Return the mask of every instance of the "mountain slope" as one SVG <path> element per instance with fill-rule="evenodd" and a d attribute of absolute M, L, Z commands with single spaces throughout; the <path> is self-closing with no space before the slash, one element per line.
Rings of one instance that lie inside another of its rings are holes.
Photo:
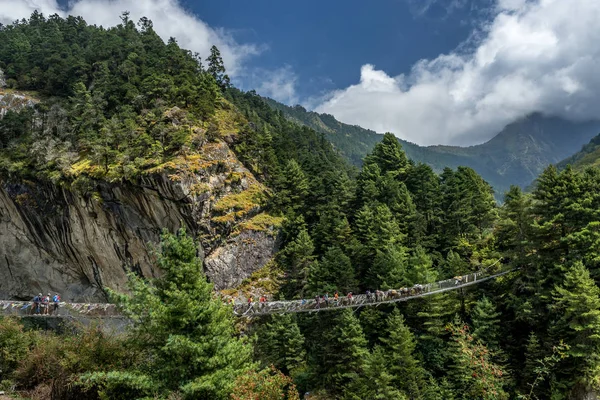
<path fill-rule="evenodd" d="M 455 168 L 462 165 L 473 168 L 494 187 L 496 194 L 500 195 L 513 184 L 526 188 L 546 166 L 560 161 L 576 152 L 596 134 L 600 131 L 600 121 L 576 123 L 553 117 L 546 117 L 539 114 L 534 114 L 508 125 L 492 139 L 485 143 L 469 147 L 447 146 L 420 146 L 402 139 L 398 139 L 410 159 L 430 165 L 438 173 L 445 167 Z M 265 99 L 272 108 L 282 111 L 288 118 L 323 133 L 339 152 L 355 165 L 360 165 L 362 159 L 383 136 L 373 131 L 358 126 L 341 123 L 332 116 L 308 111 L 300 106 L 290 107 L 269 99 Z"/>
<path fill-rule="evenodd" d="M 557 166 L 562 169 L 569 165 L 578 170 L 582 170 L 588 167 L 600 167 L 600 134 L 590 140 L 588 144 L 584 145 L 580 151 L 558 163 Z"/>
<path fill-rule="evenodd" d="M 271 109 L 258 96 L 227 89 L 222 77 L 222 61 L 216 48 L 211 49 L 210 72 L 203 68 L 194 54 L 180 48 L 174 40 L 164 43 L 152 28 L 152 22 L 143 19 L 138 26 L 123 13 L 123 23 L 108 29 L 87 24 L 82 18 L 45 17 L 35 12 L 29 22 L 0 29 L 0 278 L 0 298 L 29 298 L 32 292 L 51 290 L 72 301 L 105 300 L 105 289 L 126 290 L 129 272 L 148 278 L 161 274 L 153 263 L 153 249 L 163 229 L 173 232 L 182 227 L 198 241 L 198 255 L 203 261 L 204 271 L 218 289 L 234 287 L 267 264 L 278 248 L 281 216 L 273 211 L 273 191 L 287 165 L 303 166 L 299 176 L 310 183 L 310 194 L 329 194 L 330 181 L 323 179 L 322 171 L 335 171 L 331 178 L 343 177 L 347 165 L 320 133 L 291 122 Z M 310 171 L 318 171 L 318 181 Z M 11 46 L 18 41 L 20 50 Z"/>

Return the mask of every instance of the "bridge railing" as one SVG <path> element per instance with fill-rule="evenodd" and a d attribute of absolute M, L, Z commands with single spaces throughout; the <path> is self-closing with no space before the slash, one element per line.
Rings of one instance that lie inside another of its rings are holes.
<path fill-rule="evenodd" d="M 427 284 L 417 284 L 411 287 L 383 291 L 379 290 L 369 294 L 360 294 L 349 296 L 342 296 L 337 299 L 330 297 L 325 300 L 308 299 L 284 301 L 254 302 L 247 302 L 239 301 L 233 303 L 234 313 L 239 316 L 245 316 L 297 312 L 312 312 L 329 309 L 354 308 L 369 304 L 380 304 L 396 302 L 440 292 L 461 288 L 508 273 L 512 268 L 499 269 L 494 267 L 501 260 L 497 260 L 493 265 L 473 273 Z"/>
<path fill-rule="evenodd" d="M 511 267 L 500 268 L 496 267 L 498 261 L 486 268 L 473 273 L 427 284 L 417 284 L 411 287 L 392 289 L 384 291 L 378 290 L 370 294 L 360 294 L 349 296 L 342 296 L 337 299 L 330 297 L 326 300 L 306 299 L 300 300 L 257 302 L 250 302 L 238 301 L 233 303 L 233 313 L 239 316 L 249 316 L 281 313 L 312 312 L 330 309 L 353 308 L 365 305 L 372 305 L 398 302 L 468 286 L 503 275 L 511 271 Z M 37 315 L 67 317 L 71 316 L 75 317 L 82 316 L 93 318 L 121 317 L 116 305 L 107 303 L 71 303 L 61 302 L 56 310 L 53 303 L 49 303 L 48 314 L 41 306 L 39 311 L 35 310 L 32 301 L 0 301 L 0 314 L 18 316 Z"/>
<path fill-rule="evenodd" d="M 40 306 L 36 308 L 32 301 L 0 301 L 0 314 L 8 316 L 58 316 L 62 317 L 75 316 L 87 316 L 95 318 L 119 316 L 118 310 L 114 304 L 106 303 L 73 303 L 59 302 L 57 308 L 55 308 L 55 303 L 49 303 L 47 308 Z"/>

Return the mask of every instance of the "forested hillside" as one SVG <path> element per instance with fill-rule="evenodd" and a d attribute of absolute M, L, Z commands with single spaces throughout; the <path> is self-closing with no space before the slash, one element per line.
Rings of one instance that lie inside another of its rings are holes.
<path fill-rule="evenodd" d="M 395 136 L 386 133 L 366 156 L 360 171 L 346 163 L 322 133 L 289 120 L 255 93 L 231 88 L 217 48 L 209 55 L 195 55 L 180 48 L 174 40 L 164 43 L 144 18 L 137 26 L 124 13 L 121 25 L 108 29 L 88 25 L 81 18 L 34 15 L 31 19 L 0 28 L 0 65 L 11 93 L 25 93 L 36 102 L 21 109 L 9 109 L 0 121 L 0 173 L 2 185 L 21 183 L 39 188 L 39 193 L 57 187 L 82 196 L 80 201 L 98 201 L 98 188 L 108 181 L 118 189 L 134 183 L 141 192 L 150 178 L 160 173 L 175 181 L 193 179 L 211 169 L 228 171 L 223 180 L 252 182 L 241 190 L 229 192 L 217 202 L 197 187 L 199 208 L 213 204 L 211 224 L 235 235 L 239 229 L 264 229 L 278 237 L 279 250 L 270 262 L 238 285 L 218 293 L 204 275 L 210 268 L 201 251 L 220 230 L 163 232 L 148 266 L 161 272 L 149 277 L 145 269 L 128 266 L 129 290 L 106 288 L 106 294 L 132 322 L 123 335 L 108 335 L 95 328 L 66 329 L 62 334 L 29 330 L 14 319 L 0 319 L 0 389 L 25 398 L 64 399 L 298 399 L 301 392 L 311 399 L 587 399 L 600 392 L 600 257 L 600 171 L 545 168 L 530 195 L 513 186 L 506 194 L 502 208 L 497 206 L 491 186 L 470 167 L 443 168 L 439 174 L 427 165 L 409 159 Z M 223 298 L 303 299 L 410 286 L 462 275 L 485 267 L 498 268 L 500 263 L 516 268 L 509 276 L 474 287 L 392 305 L 236 320 Z M 228 146 L 245 166 L 244 175 L 228 170 L 228 160 L 204 157 L 206 147 Z M 14 200 L 30 204 L 33 213 L 36 198 L 20 197 Z M 100 204 L 108 213 L 117 208 L 114 200 Z"/>
<path fill-rule="evenodd" d="M 398 139 L 409 158 L 415 161 L 424 163 L 432 167 L 437 174 L 447 167 L 467 166 L 472 168 L 493 186 L 496 192 L 501 194 L 514 184 L 523 188 L 528 187 L 540 172 L 549 164 L 556 163 L 576 152 L 600 130 L 600 122 L 595 121 L 575 123 L 560 119 L 535 114 L 507 126 L 493 138 L 485 143 L 468 147 L 446 146 L 420 146 L 402 139 Z M 382 135 L 367 129 L 342 123 L 330 115 L 310 112 L 300 106 L 290 107 L 270 99 L 266 99 L 270 106 L 281 111 L 292 120 L 310 127 L 325 134 L 339 152 L 353 164 L 360 167 L 363 157 L 381 140 Z"/>
<path fill-rule="evenodd" d="M 581 150 L 570 157 L 569 157 L 557 164 L 558 168 L 562 169 L 569 165 L 576 169 L 581 170 L 590 167 L 596 167 L 600 166 L 600 134 L 591 139 L 589 143 L 583 146 Z"/>

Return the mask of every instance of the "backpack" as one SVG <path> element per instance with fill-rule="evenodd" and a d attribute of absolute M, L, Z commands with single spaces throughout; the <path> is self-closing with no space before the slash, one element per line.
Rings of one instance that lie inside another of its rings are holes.
<path fill-rule="evenodd" d="M 40 300 L 39 296 L 36 296 L 33 298 L 33 302 L 36 303 L 40 302 Z"/>
<path fill-rule="evenodd" d="M 57 303 L 60 302 L 60 297 L 59 295 L 55 295 L 53 298 L 53 302 Z"/>

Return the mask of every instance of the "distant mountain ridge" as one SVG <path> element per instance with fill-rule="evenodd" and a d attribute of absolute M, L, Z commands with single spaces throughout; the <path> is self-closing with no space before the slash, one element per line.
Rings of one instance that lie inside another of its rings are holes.
<path fill-rule="evenodd" d="M 579 151 L 583 145 L 600 132 L 600 121 L 574 122 L 555 117 L 547 117 L 540 114 L 533 114 L 508 125 L 490 140 L 482 144 L 468 147 L 438 145 L 434 146 L 421 146 L 398 138 L 407 154 L 412 160 L 430 165 L 438 173 L 445 167 L 455 168 L 461 165 L 471 167 L 493 186 L 499 197 L 513 184 L 526 188 L 547 165 L 557 163 Z M 349 125 L 338 121 L 331 115 L 308 111 L 300 106 L 290 107 L 270 99 L 264 99 L 272 108 L 282 111 L 289 119 L 323 133 L 339 152 L 355 165 L 360 165 L 363 157 L 382 139 L 383 135 L 356 125 Z"/>
<path fill-rule="evenodd" d="M 581 170 L 590 167 L 600 167 L 600 134 L 590 140 L 588 144 L 584 145 L 580 151 L 558 163 L 557 166 L 560 170 L 564 168 L 568 165 L 570 165 L 577 170 Z"/>

